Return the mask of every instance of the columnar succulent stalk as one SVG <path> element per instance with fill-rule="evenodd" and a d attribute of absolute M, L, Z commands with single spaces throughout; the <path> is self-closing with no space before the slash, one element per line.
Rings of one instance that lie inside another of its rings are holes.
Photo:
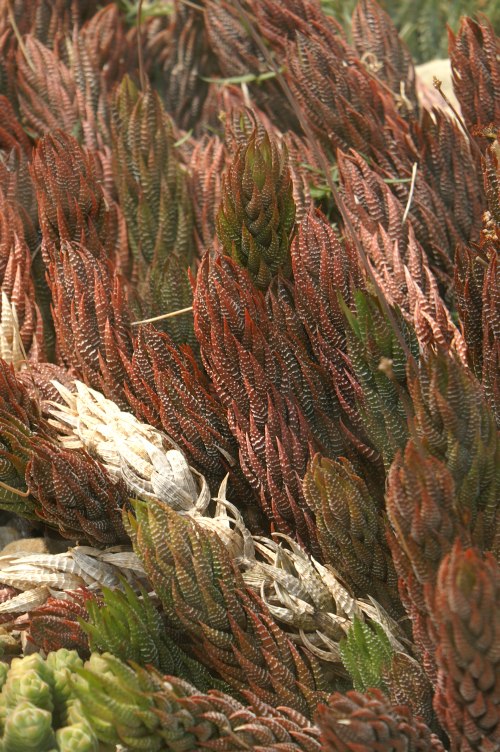
<path fill-rule="evenodd" d="M 405 446 L 408 435 L 408 411 L 410 410 L 406 382 L 406 363 L 409 358 L 418 358 L 418 345 L 414 331 L 406 324 L 397 310 L 392 313 L 394 321 L 390 321 L 377 300 L 363 293 L 357 293 L 354 297 L 354 303 L 352 312 L 345 308 L 347 353 L 360 389 L 359 410 L 362 423 L 371 444 L 380 454 L 386 470 L 390 467 L 397 449 Z"/>
<path fill-rule="evenodd" d="M 372 596 L 395 618 L 401 615 L 401 605 L 397 592 L 397 577 L 385 538 L 385 522 L 377 499 L 372 497 L 364 481 L 346 459 L 333 460 L 317 455 L 309 467 L 303 482 L 304 495 L 315 514 L 319 540 L 325 562 L 333 567 L 358 597 Z"/>
<path fill-rule="evenodd" d="M 360 155 L 354 154 L 348 156 L 338 153 L 339 173 L 346 195 L 346 203 L 352 224 L 370 262 L 374 276 L 388 303 L 399 307 L 415 331 L 422 345 L 435 341 L 438 345 L 451 347 L 461 353 L 464 348 L 463 340 L 445 304 L 452 283 L 453 269 L 451 259 L 442 251 L 447 243 L 445 229 L 440 224 L 429 226 L 429 214 L 424 202 L 415 201 L 417 206 L 422 205 L 423 220 L 420 216 L 406 219 L 404 204 L 392 192 L 386 181 Z M 481 194 L 481 187 L 478 183 L 470 187 L 468 193 L 475 195 Z M 461 237 L 457 235 L 453 241 L 455 245 L 468 235 Z M 463 201 L 467 206 L 470 200 L 467 196 Z"/>
<path fill-rule="evenodd" d="M 4 311 L 2 315 L 2 357 L 13 360 L 14 351 L 18 350 L 18 360 L 22 359 L 19 345 L 19 332 L 27 355 L 33 346 L 33 361 L 44 358 L 52 353 L 53 337 L 50 309 L 50 295 L 44 275 L 45 269 L 39 249 L 39 242 L 37 222 L 37 206 L 34 187 L 29 171 L 29 161 L 32 149 L 31 144 L 25 133 L 19 131 L 12 106 L 5 97 L 0 96 L 0 108 L 2 124 L 0 131 L 0 183 L 2 187 L 0 194 L 1 217 L 0 222 L 0 277 L 11 304 L 7 308 L 2 304 Z M 14 311 L 9 321 L 13 303 L 16 308 L 18 323 L 14 322 Z M 6 275 L 7 265 L 10 273 Z"/>
<path fill-rule="evenodd" d="M 47 7 L 29 31 L 23 46 L 18 47 L 16 58 L 17 75 L 14 82 L 18 92 L 19 104 L 23 119 L 32 133 L 41 136 L 62 127 L 69 134 L 75 136 L 94 152 L 99 164 L 99 169 L 106 181 L 109 170 L 109 101 L 108 92 L 110 73 L 122 76 L 130 56 L 121 20 L 116 11 L 98 13 L 82 28 L 78 29 L 79 23 L 74 13 L 71 19 L 63 12 L 62 3 L 58 3 L 58 11 Z M 54 35 L 52 40 L 42 39 L 50 27 Z M 110 32 L 110 17 L 114 16 L 114 23 Z M 122 44 L 121 55 L 116 47 Z M 38 3 L 40 11 L 44 3 Z M 110 35 L 114 44 L 110 44 Z"/>
<path fill-rule="evenodd" d="M 217 232 L 224 252 L 248 270 L 257 287 L 266 290 L 271 280 L 279 272 L 286 277 L 290 274 L 291 268 L 289 248 L 294 226 L 295 208 L 291 176 L 288 164 L 286 145 L 278 146 L 267 132 L 255 127 L 246 144 L 240 145 L 222 182 L 222 201 L 217 217 Z"/>
<path fill-rule="evenodd" d="M 447 218 L 446 225 L 453 224 L 463 239 L 470 242 L 477 238 L 481 225 L 481 215 L 485 208 L 485 191 L 483 186 L 481 171 L 475 168 L 476 154 L 473 144 L 465 136 L 456 119 L 439 109 L 423 110 L 419 129 L 415 129 L 414 136 L 421 159 L 419 166 L 427 184 L 439 197 L 446 208 Z M 456 178 L 456 182 L 448 179 L 449 169 Z M 415 228 L 418 233 L 418 221 L 414 221 Z M 452 232 L 447 226 L 446 233 Z"/>
<path fill-rule="evenodd" d="M 216 219 L 221 201 L 222 175 L 228 158 L 227 151 L 222 141 L 217 138 L 210 138 L 206 137 L 197 143 L 192 153 L 189 165 L 190 171 L 190 190 L 193 196 L 193 210 L 196 240 L 201 253 L 206 248 L 211 247 L 214 241 L 216 232 Z"/>
<path fill-rule="evenodd" d="M 289 393 L 297 404 L 307 420 L 312 434 L 325 450 L 334 453 L 348 452 L 340 421 L 345 417 L 342 401 L 343 395 L 337 395 L 328 376 L 315 360 L 307 333 L 296 308 L 297 293 L 292 286 L 280 278 L 268 292 L 265 299 L 269 325 L 268 343 L 272 358 L 276 365 L 276 376 L 274 382 L 283 394 Z M 345 365 L 347 371 L 348 365 L 346 360 Z M 283 363 L 288 364 L 285 370 Z"/>
<path fill-rule="evenodd" d="M 60 129 L 41 139 L 35 151 L 31 171 L 38 197 L 40 226 L 43 234 L 42 250 L 46 264 L 53 263 L 63 242 L 73 242 L 81 244 L 92 256 L 102 261 L 107 258 L 116 261 L 121 258 L 121 264 L 126 262 L 122 244 L 124 240 L 120 226 L 120 218 L 116 205 L 106 197 L 98 179 L 95 160 L 91 154 L 80 146 L 72 136 Z"/>
<path fill-rule="evenodd" d="M 19 212 L 19 208 L 8 201 L 6 193 L 0 189 L 0 287 L 1 291 L 0 312 L 0 358 L 12 362 L 18 371 L 21 367 L 26 354 L 31 354 L 34 360 L 42 360 L 44 355 L 43 330 L 42 316 L 35 300 L 35 291 L 31 271 L 31 253 L 25 238 L 24 226 Z"/>
<path fill-rule="evenodd" d="M 483 300 L 487 292 L 485 288 L 485 273 L 488 266 L 488 257 L 480 248 L 463 246 L 459 246 L 457 250 L 455 270 L 455 283 L 458 312 L 463 329 L 467 350 L 468 365 L 480 381 L 482 377 L 483 367 Z M 492 258 L 490 263 L 494 263 Z"/>
<path fill-rule="evenodd" d="M 187 176 L 176 149 L 173 125 L 164 110 L 158 95 L 150 89 L 141 94 L 128 77 L 123 80 L 115 98 L 113 117 L 113 172 L 119 199 L 124 212 L 130 249 L 134 258 L 134 275 L 137 280 L 137 294 L 143 317 L 150 317 L 191 306 L 192 295 L 187 273 L 194 256 L 194 241 L 192 229 L 192 210 L 188 189 Z M 185 317 L 164 322 L 166 328 L 177 342 L 193 341 L 191 317 Z"/>
<path fill-rule="evenodd" d="M 432 733 L 426 724 L 412 713 L 407 706 L 391 706 L 382 693 L 374 688 L 368 696 L 355 692 L 348 692 L 346 697 L 336 693 L 331 696 L 328 705 L 320 705 L 316 716 L 321 732 L 322 749 L 326 752 L 371 752 L 375 749 L 387 752 L 398 749 L 418 750 L 422 752 L 444 752 L 445 749 L 436 735 Z"/>
<path fill-rule="evenodd" d="M 460 103 L 461 111 L 469 129 L 478 125 L 486 126 L 492 123 L 498 123 L 500 119 L 500 64 L 498 60 L 498 40 L 491 25 L 486 18 L 476 21 L 471 18 L 463 17 L 457 35 L 449 31 L 450 45 L 449 50 L 453 73 L 454 90 Z M 477 70 L 482 71 L 479 79 L 474 75 Z"/>
<path fill-rule="evenodd" d="M 293 389 L 293 383 L 269 345 L 269 330 L 272 325 L 268 318 L 261 293 L 253 288 L 249 274 L 224 256 L 212 260 L 207 254 L 200 267 L 195 298 L 195 330 L 201 345 L 202 356 L 221 400 L 228 410 L 229 425 L 239 445 L 240 464 L 249 481 L 258 491 L 263 512 L 278 526 L 280 531 L 290 535 L 296 534 L 300 541 L 312 541 L 313 553 L 318 554 L 312 514 L 303 497 L 300 480 L 305 474 L 308 460 L 317 447 L 314 435 Z M 238 311 L 234 307 L 234 300 L 239 300 Z"/>
<path fill-rule="evenodd" d="M 436 660 L 438 671 L 434 707 L 442 724 L 449 736 L 452 748 L 469 752 L 473 750 L 495 749 L 500 743 L 500 715 L 497 702 L 500 661 L 497 649 L 500 641 L 500 567 L 492 554 L 481 555 L 476 548 L 463 548 L 458 541 L 441 564 L 433 597 L 432 613 L 437 629 Z"/>
<path fill-rule="evenodd" d="M 404 206 L 408 204 L 410 217 L 414 220 L 419 241 L 437 268 L 450 272 L 456 244 L 470 238 L 463 235 L 454 216 L 455 212 L 462 217 L 469 215 L 468 196 L 477 201 L 471 188 L 475 182 L 480 193 L 480 183 L 464 175 L 466 188 L 459 202 L 453 199 L 453 188 L 445 178 L 448 165 L 426 160 L 425 177 L 421 175 L 415 181 L 411 180 L 413 166 L 420 163 L 428 150 L 425 138 L 419 134 L 416 119 L 414 128 L 402 119 L 401 114 L 407 104 L 392 93 L 386 84 L 378 81 L 366 68 L 344 41 L 338 38 L 328 44 L 319 39 L 319 35 L 309 38 L 299 35 L 295 44 L 289 44 L 287 67 L 287 81 L 310 126 L 325 148 L 335 154 L 339 148 L 344 152 L 355 149 L 381 177 L 390 181 L 390 189 Z M 473 166 L 463 134 L 458 130 L 450 130 L 449 139 Z M 413 182 L 412 198 L 409 202 L 409 183 Z M 390 150 L 385 146 L 389 141 L 392 145 Z"/>
<path fill-rule="evenodd" d="M 179 127 L 186 130 L 197 130 L 209 88 L 209 82 L 204 80 L 219 70 L 217 60 L 208 42 L 205 20 L 204 6 L 202 2 L 191 5 L 176 5 L 169 14 L 169 22 L 151 41 L 149 48 L 145 52 L 145 65 L 150 67 L 150 74 L 156 89 L 160 91 L 167 110 Z"/>
<path fill-rule="evenodd" d="M 53 363 L 41 362 L 30 362 L 29 367 L 21 371 L 16 374 L 17 381 L 25 387 L 30 397 L 38 404 L 48 400 L 64 402 L 53 383 L 55 381 L 60 382 L 69 389 L 73 388 L 74 380 L 74 375 L 68 370 L 62 366 Z"/>
<path fill-rule="evenodd" d="M 338 34 L 327 40 L 315 35 L 299 34 L 294 42 L 289 43 L 287 51 L 287 81 L 310 125 L 322 144 L 333 152 L 338 148 L 344 149 L 352 147 L 367 155 L 378 149 L 384 154 L 384 137 L 399 127 L 406 131 L 406 125 L 397 113 L 391 93 L 370 83 L 371 78 L 354 52 Z M 360 109 L 361 100 L 370 111 L 370 116 L 362 115 Z M 348 69 L 343 72 L 344 60 Z"/>
<path fill-rule="evenodd" d="M 216 670 L 238 695 L 247 688 L 264 702 L 289 706 L 306 715 L 312 712 L 324 688 L 325 679 L 313 656 L 301 652 L 276 624 L 262 601 L 247 588 L 241 575 L 218 536 L 190 519 L 177 514 L 162 502 L 152 499 L 147 505 L 138 501 L 135 505 L 136 518 L 129 517 L 129 529 L 136 553 L 143 563 L 149 579 L 162 603 L 168 626 L 189 639 L 190 652 L 211 670 Z"/>
<path fill-rule="evenodd" d="M 148 325 L 141 328 L 134 343 L 134 353 L 127 368 L 131 386 L 127 391 L 129 402 L 137 417 L 162 430 L 182 448 L 192 465 L 205 476 L 213 493 L 226 474 L 230 473 L 230 493 L 240 507 L 255 504 L 254 494 L 237 463 L 238 445 L 228 426 L 226 410 L 216 393 L 213 384 L 199 364 L 192 350 L 187 346 L 179 348 L 165 334 Z"/>
<path fill-rule="evenodd" d="M 156 672 L 130 668 L 109 653 L 103 655 L 93 654 L 73 683 L 74 691 L 80 700 L 86 717 L 96 732 L 100 741 L 111 745 L 124 744 L 130 751 L 145 749 L 165 752 L 186 749 L 216 748 L 228 752 L 237 748 L 270 749 L 286 749 L 292 752 L 320 752 L 318 729 L 297 711 L 286 707 L 277 709 L 260 701 L 249 693 L 247 706 L 220 692 L 215 691 L 204 695 L 187 682 L 172 676 L 163 678 Z"/>
<path fill-rule="evenodd" d="M 297 311 L 306 329 L 318 362 L 325 368 L 342 397 L 343 404 L 353 403 L 352 386 L 344 372 L 346 368 L 345 353 L 346 344 L 345 329 L 345 318 L 340 301 L 351 308 L 354 290 L 364 290 L 365 281 L 354 246 L 341 241 L 323 215 L 310 212 L 298 226 L 291 248 L 291 253 Z"/>
<path fill-rule="evenodd" d="M 377 497 L 384 483 L 381 457 L 383 445 L 369 430 L 374 421 L 361 414 L 374 391 L 367 388 L 364 395 L 363 387 L 370 378 L 363 367 L 365 382 L 360 377 L 360 359 L 372 359 L 376 365 L 371 381 L 384 378 L 378 367 L 383 356 L 392 356 L 397 349 L 394 333 L 388 322 L 383 323 L 384 314 L 361 293 L 366 289 L 366 281 L 354 246 L 338 237 L 322 217 L 309 214 L 299 226 L 297 236 L 292 246 L 292 259 L 294 275 L 294 302 L 298 316 L 303 324 L 316 359 L 325 373 L 330 415 L 340 434 L 341 442 L 323 441 L 323 453 L 329 452 L 333 456 L 345 456 L 356 465 L 356 469 L 369 483 L 370 489 Z M 366 306 L 372 307 L 373 322 L 366 313 Z M 361 340 L 356 347 L 357 336 L 353 336 L 354 329 Z M 291 319 L 287 310 L 284 319 Z M 354 359 L 358 367 L 357 373 L 354 367 Z M 374 399 L 371 405 L 375 411 Z M 273 318 L 277 318 L 273 309 Z"/>
<path fill-rule="evenodd" d="M 2 229 L 2 239 L 11 237 L 12 231 L 17 232 L 19 236 L 24 238 L 33 252 L 38 245 L 37 216 L 37 204 L 34 186 L 30 176 L 29 163 L 31 152 L 30 144 L 26 145 L 17 141 L 13 144 L 9 143 L 8 150 L 2 150 L 3 159 L 0 163 L 0 175 L 3 195 L 7 203 L 15 212 L 16 218 L 12 217 L 12 224 L 2 221 L 0 225 Z M 3 99 L 0 95 L 0 108 L 4 116 Z M 0 146 L 4 142 L 0 140 Z"/>
<path fill-rule="evenodd" d="M 440 353 L 427 353 L 417 368 L 409 368 L 409 388 L 415 412 L 413 423 L 416 437 L 408 442 L 404 454 L 398 454 L 389 472 L 387 494 L 387 509 L 392 529 L 390 543 L 399 580 L 400 596 L 411 618 L 414 641 L 422 655 L 424 666 L 432 682 L 436 680 L 435 650 L 438 642 L 430 602 L 440 564 L 457 539 L 466 544 L 472 540 L 483 548 L 498 552 L 498 437 L 493 416 L 482 397 L 479 385 L 457 360 Z"/>
<path fill-rule="evenodd" d="M 483 226 L 479 243 L 469 246 L 462 246 L 457 249 L 455 272 L 455 284 L 458 310 L 467 346 L 468 361 L 476 376 L 481 382 L 485 396 L 496 417 L 497 425 L 500 426 L 500 387 L 498 378 L 500 358 L 499 329 L 498 324 L 500 317 L 499 291 L 500 279 L 498 271 L 498 254 L 500 247 L 500 165 L 499 138 L 500 130 L 488 127 L 479 130 L 494 139 L 484 156 L 484 173 L 488 210 L 483 216 Z"/>
<path fill-rule="evenodd" d="M 404 453 L 398 453 L 389 473 L 387 493 L 387 512 L 393 531 L 389 538 L 395 566 L 399 579 L 399 594 L 411 621 L 414 642 L 420 653 L 423 665 L 433 684 L 436 678 L 435 655 L 436 638 L 425 595 L 425 588 L 432 592 L 441 561 L 451 548 L 458 535 L 466 534 L 453 512 L 455 500 L 455 488 L 452 476 L 445 464 L 421 451 L 413 442 L 409 442 Z"/>
<path fill-rule="evenodd" d="M 248 18 L 242 17 L 239 7 L 209 3 L 205 8 L 205 25 L 211 53 L 216 59 L 217 68 L 222 75 L 237 81 L 241 80 L 248 85 L 255 111 L 259 109 L 268 115 L 283 131 L 291 125 L 297 128 L 297 117 L 289 103 L 282 95 L 282 91 L 274 76 L 269 74 L 269 63 L 248 29 Z M 284 63 L 283 49 L 287 39 L 295 36 L 296 31 L 307 29 L 309 25 L 308 21 L 315 22 L 319 35 L 332 36 L 330 21 L 320 11 L 316 2 L 308 0 L 300 3 L 300 10 L 294 2 L 278 5 L 268 0 L 263 0 L 258 4 L 244 2 L 242 6 L 245 14 L 249 12 L 258 26 L 261 36 L 268 42 L 278 64 Z M 204 114 L 207 119 L 217 117 L 218 111 L 210 113 L 210 89 Z M 238 110 L 248 106 L 248 100 L 240 95 L 236 98 Z M 234 107 L 226 105 L 224 109 L 229 112 Z M 281 101 L 278 109 L 275 105 L 277 99 Z"/>
<path fill-rule="evenodd" d="M 27 35 L 23 45 L 16 44 L 11 83 L 16 88 L 23 120 L 33 135 L 41 136 L 61 128 L 86 145 L 94 154 L 106 191 L 113 187 L 110 178 L 110 105 L 108 93 L 114 82 L 122 76 L 136 51 L 131 54 L 132 40 L 126 38 L 125 30 L 116 7 L 110 6 L 99 11 L 93 6 L 94 16 L 85 18 L 61 1 L 49 7 L 44 3 L 35 3 L 35 15 L 31 14 L 33 4 L 23 3 L 27 7 L 21 8 L 18 1 L 15 6 L 22 12 L 18 20 Z"/>
<path fill-rule="evenodd" d="M 128 539 L 122 524 L 122 510 L 127 506 L 128 498 L 127 487 L 123 480 L 112 478 L 103 466 L 83 451 L 68 451 L 37 436 L 31 439 L 30 445 L 32 455 L 25 472 L 27 487 L 34 500 L 34 513 L 48 525 L 55 528 L 65 537 L 75 540 L 84 539 L 92 545 L 107 546 L 125 543 Z"/>
<path fill-rule="evenodd" d="M 30 129 L 39 136 L 61 128 L 68 133 L 74 132 L 79 126 L 79 119 L 82 115 L 78 100 L 78 88 L 69 68 L 45 43 L 31 35 L 27 39 L 25 50 L 30 62 L 18 49 L 18 77 L 17 81 L 19 101 L 23 115 Z"/>
<path fill-rule="evenodd" d="M 354 46 L 366 68 L 376 77 L 387 85 L 400 103 L 400 111 L 404 114 L 406 110 L 413 118 L 418 114 L 419 106 L 416 90 L 416 77 L 413 62 L 408 49 L 399 36 L 389 15 L 374 0 L 363 0 L 356 5 L 352 19 L 352 33 Z"/>
<path fill-rule="evenodd" d="M 72 363 L 76 374 L 93 386 L 102 390 L 124 407 L 129 405 L 123 390 L 127 379 L 126 364 L 132 353 L 132 336 L 126 289 L 121 278 L 117 275 L 106 260 L 97 259 L 84 247 L 74 242 L 64 242 L 59 250 L 53 249 L 48 266 L 50 274 L 53 301 L 52 308 L 57 338 L 56 349 L 61 360 L 67 365 Z"/>
<path fill-rule="evenodd" d="M 422 655 L 423 664 L 432 682 L 437 681 L 436 650 L 442 639 L 439 625 L 443 614 L 436 612 L 433 602 L 440 565 L 457 540 L 466 545 L 472 540 L 484 550 L 490 549 L 498 553 L 498 436 L 493 416 L 482 397 L 479 384 L 456 360 L 442 354 L 428 353 L 420 362 L 418 369 L 409 369 L 409 388 L 415 410 L 414 423 L 416 437 L 408 442 L 404 455 L 398 454 L 389 473 L 387 495 L 387 510 L 393 531 L 390 535 L 391 548 L 400 580 L 399 587 L 402 600 L 408 613 L 411 617 L 414 641 Z"/>
<path fill-rule="evenodd" d="M 13 370 L 4 360 L 0 360 L 0 506 L 5 509 L 9 509 L 24 516 L 33 517 L 33 504 L 28 494 L 25 478 L 25 469 L 30 457 L 29 441 L 31 436 L 40 430 L 42 422 L 39 406 L 29 395 L 27 389 L 17 380 Z"/>
<path fill-rule="evenodd" d="M 500 275 L 498 265 L 498 250 L 500 246 L 500 221 L 497 225 L 497 242 L 495 251 L 490 253 L 488 267 L 486 271 L 484 283 L 483 332 L 483 357 L 482 384 L 485 396 L 496 418 L 497 426 L 500 426 L 500 385 L 498 375 L 500 371 L 500 338 L 499 334 L 500 308 Z M 498 172 L 500 176 L 500 159 Z"/>
<path fill-rule="evenodd" d="M 46 602 L 30 611 L 29 618 L 28 639 L 47 654 L 61 649 L 76 650 L 79 656 L 85 659 L 89 654 L 88 638 L 80 623 L 80 619 L 88 618 L 88 612 L 87 607 L 92 595 L 90 591 L 81 587 L 78 591 L 67 592 L 67 598 L 49 597 Z"/>
<path fill-rule="evenodd" d="M 424 452 L 444 462 L 453 480 L 455 497 L 453 507 L 457 522 L 469 530 L 475 543 L 485 550 L 499 551 L 500 522 L 498 508 L 500 481 L 498 470 L 499 438 L 494 415 L 484 400 L 479 383 L 458 360 L 440 353 L 428 352 L 420 361 L 417 370 L 409 366 L 408 385 L 415 412 L 414 423 L 418 440 Z"/>
<path fill-rule="evenodd" d="M 415 715 L 421 717 L 434 730 L 439 729 L 432 705 L 434 688 L 419 660 L 401 651 L 394 653 L 388 666 L 384 667 L 384 680 L 388 690 L 388 695 L 393 706 L 407 705 Z"/>

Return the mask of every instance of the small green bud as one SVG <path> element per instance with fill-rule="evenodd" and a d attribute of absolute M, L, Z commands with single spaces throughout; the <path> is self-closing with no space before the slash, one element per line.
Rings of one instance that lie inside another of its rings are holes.
<path fill-rule="evenodd" d="M 50 686 L 41 678 L 35 669 L 30 669 L 16 676 L 9 677 L 5 685 L 7 706 L 9 708 L 13 708 L 21 702 L 25 700 L 35 706 L 52 712 L 53 708 L 53 704 Z"/>
<path fill-rule="evenodd" d="M 22 702 L 7 717 L 3 742 L 3 752 L 47 752 L 56 746 L 52 726 L 52 715 L 49 711 L 36 707 L 28 702 Z"/>
<path fill-rule="evenodd" d="M 61 649 L 50 653 L 47 657 L 46 662 L 52 673 L 52 687 L 54 704 L 58 711 L 58 725 L 67 725 L 69 722 L 67 715 L 67 704 L 71 696 L 71 691 L 70 676 L 83 666 L 83 662 L 79 657 L 76 651 L 69 651 L 65 649 Z"/>
<path fill-rule="evenodd" d="M 99 748 L 99 743 L 89 724 L 84 722 L 80 722 L 60 729 L 56 732 L 56 736 L 59 752 L 98 752 Z"/>
<path fill-rule="evenodd" d="M 86 723 L 87 719 L 83 711 L 80 700 L 73 696 L 72 696 L 67 703 L 66 710 L 66 725 L 74 725 L 78 724 L 82 722 Z M 75 677 L 72 677 L 72 681 L 74 681 Z"/>
<path fill-rule="evenodd" d="M 76 650 L 68 650 L 64 648 L 59 649 L 59 650 L 52 652 L 47 655 L 46 664 L 51 670 L 56 671 L 67 667 L 72 673 L 83 666 L 83 662 L 79 656 Z"/>
<path fill-rule="evenodd" d="M 25 657 L 17 657 L 12 660 L 10 667 L 8 678 L 9 682 L 11 678 L 18 675 L 23 674 L 32 669 L 49 685 L 52 681 L 52 673 L 50 668 L 39 653 L 34 653 Z"/>

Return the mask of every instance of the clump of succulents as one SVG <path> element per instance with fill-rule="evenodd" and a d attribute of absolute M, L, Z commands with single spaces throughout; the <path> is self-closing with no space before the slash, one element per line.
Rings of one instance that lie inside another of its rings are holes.
<path fill-rule="evenodd" d="M 412 57 L 393 24 L 415 23 L 413 4 L 359 0 L 346 27 L 333 20 L 336 3 L 311 0 L 150 1 L 0 0 L 0 507 L 4 519 L 38 539 L 33 545 L 22 539 L 0 555 L 0 752 L 239 749 L 368 752 L 372 750 L 493 750 L 500 747 L 499 672 L 500 426 L 500 45 L 497 16 L 461 19 L 448 37 L 455 105 L 420 81 Z M 415 51 L 438 45 L 442 4 L 423 3 L 421 24 L 404 28 Z"/>
<path fill-rule="evenodd" d="M 22 658 L 14 658 L 9 668 L 2 663 L 2 687 L 0 697 L 0 723 L 1 735 L 0 748 L 5 752 L 15 752 L 22 750 L 37 752 L 97 752 L 99 745 L 97 737 L 91 725 L 83 714 L 80 703 L 73 691 L 72 680 L 76 671 L 84 666 L 76 651 L 61 649 L 49 654 L 45 660 L 37 653 Z"/>

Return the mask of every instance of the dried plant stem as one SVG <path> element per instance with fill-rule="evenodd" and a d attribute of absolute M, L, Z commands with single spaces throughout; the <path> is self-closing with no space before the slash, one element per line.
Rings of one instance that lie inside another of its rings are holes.
<path fill-rule="evenodd" d="M 144 65 L 142 43 L 142 36 L 141 32 L 142 26 L 142 12 L 143 0 L 139 0 L 137 11 L 137 48 L 138 56 L 139 76 L 140 84 L 142 91 L 146 91 L 146 79 L 144 69 Z"/>
<path fill-rule="evenodd" d="M 131 322 L 133 326 L 142 324 L 151 323 L 162 320 L 173 318 L 177 316 L 188 312 L 193 311 L 193 305 L 188 307 L 171 312 L 147 319 L 138 321 Z"/>
<path fill-rule="evenodd" d="M 29 490 L 25 492 L 19 490 L 1 481 L 0 482 L 0 487 L 16 495 L 21 497 L 26 498 L 30 495 L 30 491 Z"/>
<path fill-rule="evenodd" d="M 414 162 L 412 169 L 412 175 L 410 189 L 407 204 L 403 216 L 402 221 L 403 226 L 407 219 L 410 209 L 413 198 L 416 181 L 417 172 L 418 168 L 418 163 Z"/>
<path fill-rule="evenodd" d="M 16 22 L 14 14 L 12 9 L 11 0 L 8 0 L 8 14 L 11 25 L 17 40 L 22 53 L 24 57 L 32 72 L 36 74 L 36 70 L 31 60 L 23 40 Z"/>

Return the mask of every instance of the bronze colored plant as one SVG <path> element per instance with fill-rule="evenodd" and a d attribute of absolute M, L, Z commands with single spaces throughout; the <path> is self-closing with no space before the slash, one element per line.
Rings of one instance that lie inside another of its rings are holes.
<path fill-rule="evenodd" d="M 50 283 L 53 298 L 52 309 L 57 339 L 57 352 L 64 365 L 73 365 L 74 371 L 90 385 L 102 390 L 121 405 L 128 406 L 128 401 L 123 393 L 126 380 L 126 365 L 132 353 L 132 336 L 126 290 L 122 278 L 117 275 L 107 260 L 97 258 L 83 246 L 75 242 L 63 242 L 59 248 L 54 244 L 46 244 L 46 250 Z"/>
<path fill-rule="evenodd" d="M 30 458 L 29 439 L 39 431 L 42 423 L 39 405 L 30 396 L 26 388 L 17 380 L 12 367 L 3 360 L 0 361 L 0 507 L 14 511 L 19 514 L 33 518 L 33 504 L 28 494 L 25 479 L 25 469 Z"/>
<path fill-rule="evenodd" d="M 92 596 L 89 591 L 82 589 L 68 594 L 68 599 L 63 600 L 55 597 L 50 597 L 44 605 L 32 611 L 29 617 L 28 637 L 35 645 L 46 653 L 62 649 L 78 651 L 79 656 L 86 658 L 89 654 L 88 638 L 78 620 L 88 616 L 87 607 Z"/>
<path fill-rule="evenodd" d="M 454 490 L 453 512 L 458 524 L 469 530 L 473 541 L 483 549 L 497 551 L 500 544 L 500 520 L 498 510 L 498 500 L 500 491 L 499 462 L 499 437 L 493 413 L 484 399 L 478 382 L 458 360 L 440 353 L 428 352 L 421 358 L 417 369 L 409 368 L 409 389 L 415 412 L 414 423 L 419 444 L 425 454 L 444 462 L 453 480 Z"/>
<path fill-rule="evenodd" d="M 449 50 L 453 73 L 454 90 L 459 101 L 463 116 L 468 127 L 483 126 L 498 123 L 500 119 L 499 89 L 500 85 L 500 63 L 498 59 L 498 40 L 492 27 L 486 18 L 476 21 L 471 18 L 463 17 L 457 34 L 449 33 L 450 41 Z"/>
<path fill-rule="evenodd" d="M 493 749 L 500 744 L 500 716 L 496 699 L 498 694 L 499 658 L 497 649 L 500 639 L 500 572 L 498 563 L 492 554 L 481 555 L 477 549 L 462 547 L 458 541 L 440 565 L 431 610 L 436 625 L 437 639 L 436 661 L 438 670 L 434 707 L 441 723 L 449 735 L 452 748 L 467 750 Z"/>
<path fill-rule="evenodd" d="M 268 318 L 262 293 L 253 286 L 249 273 L 224 256 L 213 259 L 206 255 L 200 267 L 195 298 L 195 330 L 201 346 L 202 357 L 221 401 L 227 407 L 229 426 L 238 443 L 242 470 L 250 482 L 258 491 L 263 512 L 286 534 L 295 534 L 302 542 L 310 541 L 314 552 L 318 554 L 312 511 L 305 501 L 300 482 L 306 472 L 308 460 L 319 447 L 300 401 L 309 399 L 309 389 L 297 390 L 302 374 L 288 374 L 270 344 L 272 323 Z M 321 409 L 321 400 L 314 402 L 317 410 Z M 239 301 L 237 311 L 234 306 L 235 299 Z M 337 437 L 337 447 L 342 443 Z"/>
<path fill-rule="evenodd" d="M 400 104 L 400 111 L 404 114 L 406 110 L 409 115 L 414 117 L 418 114 L 419 106 L 416 90 L 416 76 L 413 61 L 407 47 L 398 35 L 397 31 L 390 17 L 375 0 L 362 0 L 356 5 L 352 18 L 352 35 L 355 48 L 367 69 L 377 78 L 386 84 L 396 97 Z"/>
<path fill-rule="evenodd" d="M 407 706 L 392 706 L 379 690 L 372 690 L 368 696 L 355 692 L 350 692 L 345 696 L 336 693 L 331 696 L 328 705 L 320 705 L 317 712 L 317 720 L 321 730 L 322 749 L 326 752 L 370 752 L 375 749 L 385 752 L 401 749 L 418 750 L 422 752 L 444 752 L 444 746 L 423 721 L 413 715 Z"/>
<path fill-rule="evenodd" d="M 162 430 L 181 446 L 191 464 L 206 476 L 211 489 L 215 492 L 226 473 L 230 474 L 230 497 L 242 506 L 255 505 L 255 497 L 236 460 L 238 453 L 238 445 L 229 428 L 226 409 L 216 393 L 214 386 L 198 362 L 193 351 L 187 345 L 180 348 L 173 343 L 166 333 L 157 331 L 152 325 L 141 327 L 135 340 L 133 356 L 127 368 L 130 384 L 126 389 L 129 404 L 139 418 Z"/>
<path fill-rule="evenodd" d="M 34 510 L 37 516 L 50 526 L 56 528 L 65 537 L 78 540 L 85 539 L 92 545 L 107 546 L 123 543 L 128 540 L 122 522 L 122 509 L 127 505 L 128 497 L 127 488 L 121 479 L 113 479 L 103 466 L 83 451 L 65 450 L 56 445 L 44 441 L 38 436 L 31 441 L 32 456 L 26 468 L 26 483 L 34 501 Z"/>
<path fill-rule="evenodd" d="M 48 264 L 52 245 L 59 249 L 62 243 L 70 241 L 82 244 L 96 259 L 117 261 L 121 252 L 120 221 L 116 206 L 110 204 L 99 183 L 95 160 L 89 152 L 83 149 L 71 135 L 60 129 L 40 140 L 32 162 L 31 172 L 38 198 L 40 224 L 43 236 L 43 251 L 45 263 Z"/>
<path fill-rule="evenodd" d="M 141 93 L 127 76 L 123 81 L 115 97 L 113 111 L 113 172 L 119 201 L 124 213 L 130 250 L 134 260 L 133 276 L 137 278 L 137 295 L 142 317 L 147 318 L 190 306 L 192 300 L 191 288 L 188 279 L 188 270 L 192 264 L 194 253 L 191 201 L 188 192 L 187 175 L 175 145 L 174 127 L 157 94 L 151 90 Z M 193 341 L 191 317 L 165 321 L 164 325 L 177 342 Z"/>

